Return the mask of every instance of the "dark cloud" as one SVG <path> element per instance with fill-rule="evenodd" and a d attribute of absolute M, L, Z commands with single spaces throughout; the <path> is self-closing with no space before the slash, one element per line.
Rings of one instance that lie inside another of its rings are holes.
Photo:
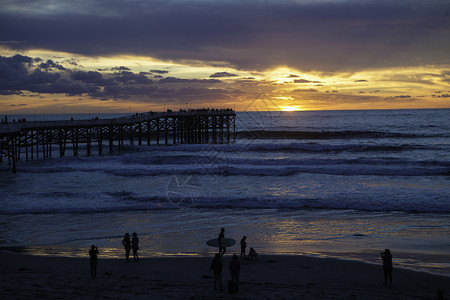
<path fill-rule="evenodd" d="M 178 1 L 136 1 L 110 0 L 106 1 L 92 0 L 81 5 L 74 3 L 73 9 L 68 10 L 53 2 L 44 13 L 31 5 L 23 5 L 21 10 L 8 8 L 15 2 L 7 2 L 0 7 L 0 41 L 18 41 L 6 44 L 12 49 L 47 49 L 95 56 L 120 54 L 152 56 L 161 59 L 175 61 L 179 60 L 222 61 L 227 62 L 241 69 L 260 70 L 283 65 L 303 70 L 332 71 L 346 70 L 355 71 L 368 68 L 450 64 L 450 44 L 448 38 L 450 19 L 444 12 L 450 10 L 450 2 L 437 0 L 421 1 L 355 0 L 334 2 L 326 1 L 202 1 L 198 0 Z"/>
<path fill-rule="evenodd" d="M 312 81 L 304 79 L 297 79 L 293 81 L 295 82 L 293 83 L 311 83 Z"/>
<path fill-rule="evenodd" d="M 432 95 L 433 98 L 449 98 L 450 96 L 450 94 L 442 94 L 438 95 Z"/>
<path fill-rule="evenodd" d="M 87 83 L 98 83 L 103 81 L 103 77 L 101 73 L 93 71 L 83 72 L 85 71 L 76 71 L 70 74 L 71 79 L 76 80 L 78 80 Z"/>
<path fill-rule="evenodd" d="M 120 71 L 118 72 L 123 71 L 128 71 L 132 70 L 127 67 L 123 66 L 118 66 L 120 67 L 114 67 L 110 69 L 113 71 Z"/>
<path fill-rule="evenodd" d="M 146 74 L 128 71 L 126 67 L 118 67 L 113 70 L 118 72 L 104 71 L 106 72 L 73 70 L 65 68 L 55 68 L 60 64 L 56 62 L 48 63 L 49 68 L 42 68 L 40 59 L 17 55 L 12 57 L 0 57 L 0 95 L 29 95 L 24 93 L 25 91 L 33 93 L 79 95 L 88 95 L 101 101 L 112 100 L 122 100 L 145 101 L 151 99 L 176 102 L 183 101 L 210 101 L 224 99 L 230 100 L 233 96 L 245 94 L 239 90 L 222 88 L 212 88 L 208 85 L 216 86 L 223 82 L 217 79 L 185 79 L 169 77 L 156 81 L 149 79 Z"/>
<path fill-rule="evenodd" d="M 166 74 L 170 72 L 167 70 L 158 70 L 154 69 L 149 71 L 152 73 L 161 74 Z"/>
<path fill-rule="evenodd" d="M 237 74 L 233 74 L 228 72 L 217 72 L 213 74 L 208 77 L 213 78 L 230 77 L 234 77 L 238 76 Z"/>
<path fill-rule="evenodd" d="M 39 84 L 28 86 L 26 86 L 26 89 L 32 92 L 39 93 L 57 94 L 80 95 L 86 93 L 94 93 L 98 88 L 94 86 L 84 85 L 72 82 L 66 79 L 59 79 L 49 84 Z"/>
<path fill-rule="evenodd" d="M 123 71 L 115 75 L 115 80 L 119 82 L 130 84 L 150 84 L 154 82 L 146 76 L 142 74 L 136 74 L 132 72 L 127 71 Z"/>
<path fill-rule="evenodd" d="M 0 91 L 2 91 L 2 94 L 17 94 L 18 90 L 20 90 L 20 84 L 28 75 L 28 70 L 26 64 L 32 61 L 21 55 L 17 55 L 13 57 L 0 57 Z"/>
<path fill-rule="evenodd" d="M 353 82 L 369 82 L 366 80 L 356 80 Z"/>
<path fill-rule="evenodd" d="M 93 85 L 81 84 L 75 81 L 82 81 L 87 82 L 88 76 L 94 77 L 93 72 L 89 73 L 77 72 L 71 73 L 71 76 L 68 75 L 68 70 L 59 64 L 49 60 L 44 67 L 40 64 L 35 66 L 31 63 L 43 61 L 42 60 L 18 55 L 11 57 L 0 57 L 0 94 L 5 95 L 21 95 L 23 90 L 36 93 L 48 93 L 52 94 L 59 93 L 73 95 L 95 92 L 98 88 L 97 83 Z M 75 76 L 69 80 L 63 76 L 69 77 Z M 58 70 L 58 72 L 52 72 L 52 70 Z M 46 71 L 42 71 L 43 67 Z"/>
<path fill-rule="evenodd" d="M 43 69 L 49 70 L 49 69 L 66 70 L 62 65 L 58 64 L 51 60 L 47 60 L 47 62 L 43 63 L 42 63 L 38 66 Z"/>
<path fill-rule="evenodd" d="M 56 81 L 62 77 L 59 73 L 54 73 L 44 72 L 37 69 L 36 69 L 29 75 L 28 75 L 25 81 L 28 84 L 35 85 L 48 84 L 56 82 Z"/>
<path fill-rule="evenodd" d="M 25 56 L 18 54 L 17 54 L 13 56 L 13 59 L 18 62 L 25 63 L 30 63 L 34 60 L 31 57 Z"/>
<path fill-rule="evenodd" d="M 313 93 L 319 91 L 315 89 L 296 89 L 291 92 L 296 93 Z"/>
<path fill-rule="evenodd" d="M 217 83 L 221 83 L 222 81 L 215 79 L 186 79 L 171 77 L 167 77 L 162 79 L 161 80 L 160 78 L 159 83 L 213 83 L 213 84 Z"/>
<path fill-rule="evenodd" d="M 0 95 L 21 95 L 22 93 L 21 91 L 15 90 L 0 90 Z"/>
<path fill-rule="evenodd" d="M 135 87 L 123 85 L 106 87 L 103 91 L 98 91 L 90 95 L 99 99 L 107 99 L 136 100 L 136 96 L 138 96 L 140 101 L 155 100 L 175 103 L 179 103 L 181 98 L 183 102 L 188 101 L 191 103 L 202 103 L 206 101 L 213 101 L 225 99 L 229 100 L 237 96 L 245 94 L 244 92 L 238 90 L 214 89 L 190 87 L 180 88 L 171 88 L 155 86 L 141 86 Z"/>

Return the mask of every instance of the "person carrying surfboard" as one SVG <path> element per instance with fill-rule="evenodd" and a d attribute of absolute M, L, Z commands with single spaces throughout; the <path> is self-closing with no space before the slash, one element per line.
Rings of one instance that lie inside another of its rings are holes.
<path fill-rule="evenodd" d="M 223 256 L 225 254 L 226 250 L 226 249 L 222 244 L 222 240 L 224 239 L 224 235 L 225 229 L 223 228 L 221 228 L 221 232 L 220 232 L 218 237 L 219 247 L 219 255 Z"/>

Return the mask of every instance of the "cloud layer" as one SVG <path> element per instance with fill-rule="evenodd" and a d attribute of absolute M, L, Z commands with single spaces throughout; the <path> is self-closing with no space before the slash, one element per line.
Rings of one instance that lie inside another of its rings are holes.
<path fill-rule="evenodd" d="M 113 100 L 150 102 L 156 101 L 200 103 L 206 101 L 229 100 L 234 97 L 244 94 L 244 92 L 237 89 L 224 88 L 218 84 L 223 82 L 218 79 L 184 79 L 171 76 L 163 77 L 159 74 L 167 75 L 170 71 L 153 70 L 143 73 L 130 72 L 127 67 L 115 67 L 105 71 L 84 71 L 77 69 L 69 69 L 51 60 L 44 61 L 41 59 L 20 55 L 9 57 L 0 56 L 0 95 L 23 95 L 27 92 L 38 94 L 64 94 L 70 96 L 83 95 L 100 100 Z"/>
<path fill-rule="evenodd" d="M 354 71 L 376 68 L 450 64 L 450 13 L 450 3 L 446 1 L 290 1 L 138 1 L 111 0 L 75 1 L 70 3 L 49 1 L 21 1 L 0 3 L 0 43 L 16 50 L 39 48 L 93 56 L 122 54 L 150 56 L 168 60 L 222 61 L 234 65 L 239 69 L 260 70 L 283 65 L 306 71 Z"/>

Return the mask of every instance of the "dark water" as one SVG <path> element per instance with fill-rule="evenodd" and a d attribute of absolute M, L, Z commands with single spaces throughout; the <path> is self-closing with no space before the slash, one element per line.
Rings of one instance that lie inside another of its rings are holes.
<path fill-rule="evenodd" d="M 4 161 L 0 166 L 0 213 L 1 219 L 0 246 L 21 246 L 39 254 L 84 255 L 93 242 L 103 249 L 104 255 L 119 257 L 122 253 L 120 241 L 123 233 L 136 231 L 140 234 L 142 255 L 211 255 L 215 249 L 206 246 L 207 239 L 216 237 L 221 227 L 226 227 L 226 236 L 239 240 L 245 234 L 249 244 L 261 253 L 280 254 L 301 254 L 338 257 L 379 263 L 379 251 L 390 247 L 397 265 L 450 275 L 450 126 L 448 109 L 434 110 L 329 111 L 307 112 L 239 112 L 237 118 L 238 137 L 235 143 L 220 145 L 131 146 L 111 156 L 84 156 L 57 158 L 20 163 L 20 172 L 12 175 Z M 71 118 L 67 116 L 36 115 L 26 119 Z M 114 115 L 100 115 L 99 118 L 109 118 Z M 94 116 L 81 115 L 74 118 L 85 118 Z"/>

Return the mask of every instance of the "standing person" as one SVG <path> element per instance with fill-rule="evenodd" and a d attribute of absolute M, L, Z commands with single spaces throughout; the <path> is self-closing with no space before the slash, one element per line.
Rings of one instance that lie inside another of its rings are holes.
<path fill-rule="evenodd" d="M 243 237 L 240 242 L 241 248 L 241 252 L 240 257 L 244 256 L 244 260 L 246 257 L 245 253 L 246 251 L 246 244 L 247 246 L 246 240 L 246 236 L 243 236 Z"/>
<path fill-rule="evenodd" d="M 389 282 L 392 286 L 392 276 L 393 266 L 392 259 L 393 257 L 389 249 L 385 249 L 385 251 L 381 253 L 381 257 L 383 261 L 384 280 L 384 284 L 386 285 L 388 280 L 389 280 Z"/>
<path fill-rule="evenodd" d="M 439 300 L 447 300 L 446 296 L 445 298 L 444 295 L 444 291 L 442 289 L 438 289 L 437 293 L 437 297 L 434 299 Z"/>
<path fill-rule="evenodd" d="M 90 264 L 91 278 L 94 279 L 96 278 L 97 266 L 98 259 L 97 258 L 97 254 L 99 254 L 99 252 L 96 246 L 95 245 L 91 245 L 91 249 L 89 250 L 90 260 Z"/>
<path fill-rule="evenodd" d="M 125 251 L 126 261 L 129 261 L 129 256 L 131 248 L 131 242 L 129 233 L 125 233 L 124 239 L 122 241 L 123 247 L 124 245 Z"/>
<path fill-rule="evenodd" d="M 221 257 L 219 254 L 215 254 L 215 257 L 212 262 L 210 268 L 210 270 L 213 270 L 214 274 L 214 290 L 217 290 L 217 285 L 219 285 L 220 290 L 223 291 L 222 277 L 221 274 L 223 266 L 222 264 Z"/>
<path fill-rule="evenodd" d="M 224 228 L 221 228 L 221 232 L 220 232 L 218 237 L 219 249 L 219 255 L 223 256 L 225 254 L 226 250 L 226 249 L 222 244 L 224 238 L 224 234 L 225 230 Z"/>
<path fill-rule="evenodd" d="M 235 287 L 235 291 L 236 293 L 239 287 L 239 278 L 240 268 L 240 264 L 238 260 L 238 256 L 235 254 L 234 254 L 231 261 L 229 265 L 229 269 L 231 274 L 231 281 L 234 285 Z"/>
<path fill-rule="evenodd" d="M 139 260 L 138 253 L 137 254 L 139 247 L 139 239 L 136 232 L 135 231 L 132 235 L 132 240 L 131 240 L 133 255 L 134 261 L 138 261 Z"/>

